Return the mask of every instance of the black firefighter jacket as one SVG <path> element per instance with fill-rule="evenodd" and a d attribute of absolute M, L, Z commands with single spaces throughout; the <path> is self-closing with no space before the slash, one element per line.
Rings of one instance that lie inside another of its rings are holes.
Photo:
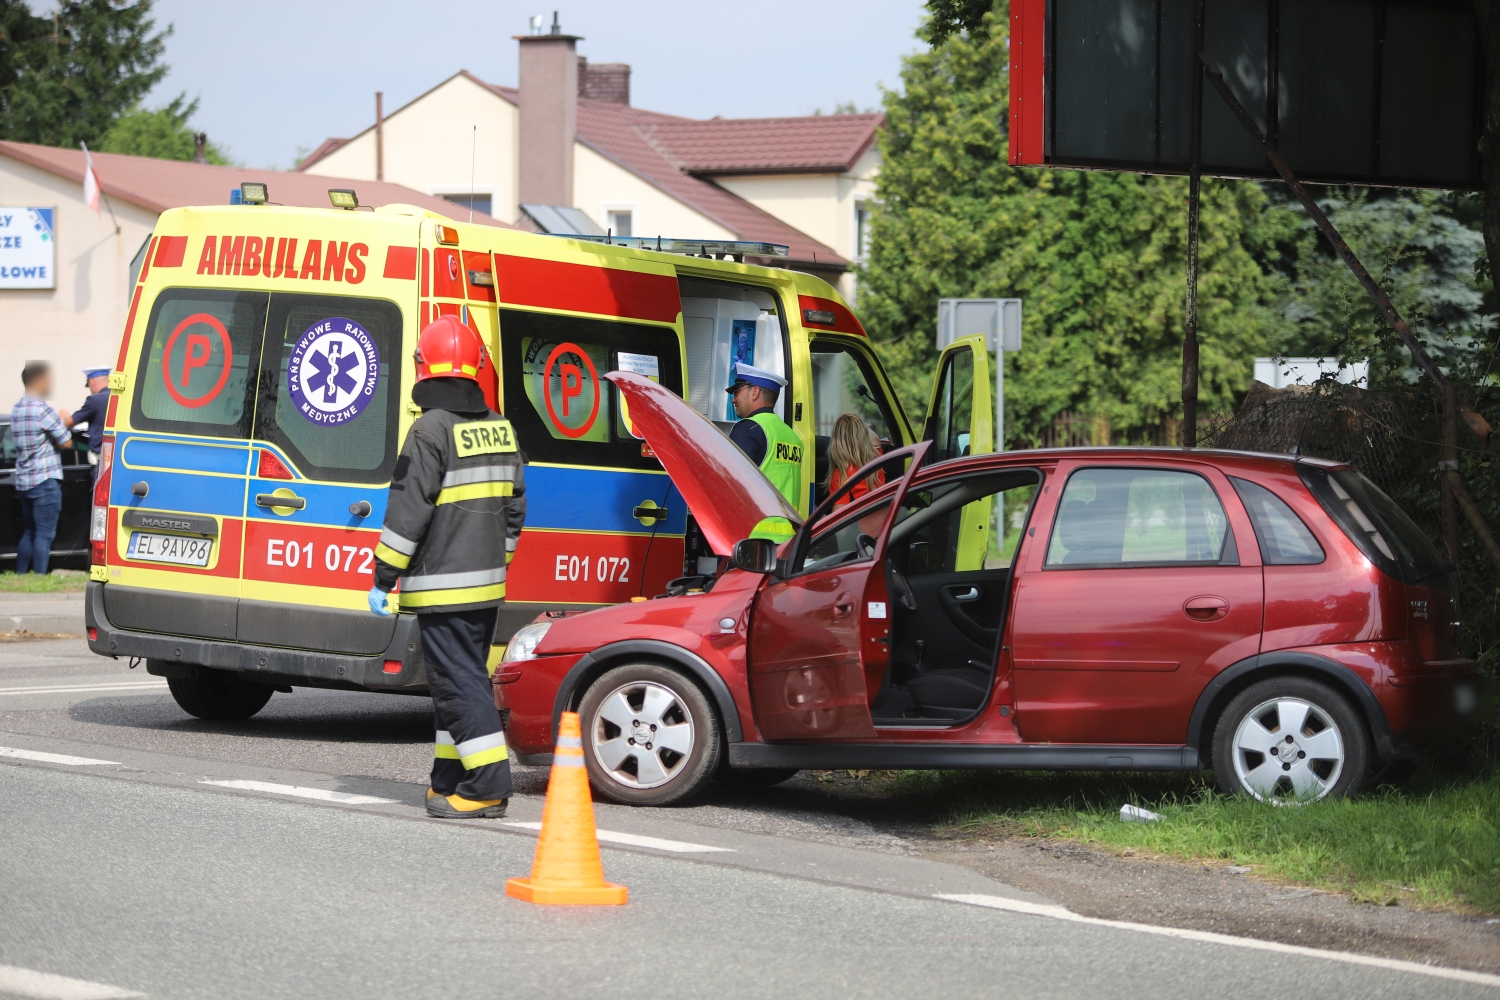
<path fill-rule="evenodd" d="M 497 413 L 467 415 L 430 408 L 412 425 L 394 470 L 381 537 L 376 549 L 375 584 L 388 592 L 400 577 L 399 609 L 419 613 L 463 611 L 495 606 L 505 598 L 506 566 L 514 555 L 525 517 L 523 458 L 510 423 Z"/>

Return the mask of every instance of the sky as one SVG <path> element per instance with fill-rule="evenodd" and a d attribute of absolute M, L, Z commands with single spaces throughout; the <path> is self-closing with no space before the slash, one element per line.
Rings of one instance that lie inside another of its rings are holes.
<path fill-rule="evenodd" d="M 899 85 L 900 58 L 921 46 L 913 35 L 924 10 L 922 0 L 763 0 L 735 3 L 712 0 L 571 0 L 549 4 L 464 0 L 420 4 L 395 0 L 261 0 L 253 4 L 223 0 L 155 0 L 157 24 L 176 28 L 165 46 L 170 73 L 146 99 L 147 107 L 157 107 L 182 92 L 201 101 L 194 125 L 246 166 L 288 169 L 299 155 L 330 136 L 350 136 L 373 124 L 375 90 L 383 90 L 387 114 L 463 68 L 491 83 L 516 85 L 517 45 L 510 36 L 527 33 L 530 15 L 542 14 L 549 27 L 555 7 L 565 33 L 584 36 L 577 50 L 594 62 L 625 62 L 632 65 L 632 104 L 643 108 L 697 118 L 802 115 L 852 102 L 862 110 L 880 107 L 881 88 Z M 31 0 L 38 12 L 56 9 L 50 0 Z"/>

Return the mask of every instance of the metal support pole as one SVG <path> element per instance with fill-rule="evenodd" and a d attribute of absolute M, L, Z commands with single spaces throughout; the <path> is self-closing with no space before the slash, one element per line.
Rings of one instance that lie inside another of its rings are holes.
<path fill-rule="evenodd" d="M 1448 473 L 1458 473 L 1457 418 L 1457 390 L 1450 384 L 1443 389 L 1442 434 L 1442 457 L 1440 465 L 1441 470 L 1443 530 L 1444 543 L 1449 561 L 1457 565 L 1459 556 L 1458 537 L 1458 516 L 1456 496 L 1449 481 Z"/>
<path fill-rule="evenodd" d="M 1201 175 L 1203 68 L 1200 64 L 1194 74 L 1191 99 L 1191 136 L 1187 247 L 1187 281 L 1182 359 L 1181 395 L 1183 408 L 1183 418 L 1181 444 L 1186 448 L 1194 448 L 1197 442 L 1197 412 L 1199 373 L 1199 347 L 1197 335 L 1196 293 L 1197 289 Z M 1195 13 L 1194 40 L 1195 51 L 1203 49 L 1205 0 L 1197 0 Z"/>

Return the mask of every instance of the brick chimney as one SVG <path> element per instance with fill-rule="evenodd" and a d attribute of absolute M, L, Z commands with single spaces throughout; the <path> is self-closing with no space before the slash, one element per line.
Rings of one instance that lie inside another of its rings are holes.
<path fill-rule="evenodd" d="M 628 106 L 630 102 L 630 81 L 631 69 L 629 64 L 621 63 L 590 64 L 585 56 L 578 56 L 578 94 L 581 98 Z"/>
<path fill-rule="evenodd" d="M 519 199 L 521 203 L 572 206 L 573 200 L 574 154 L 579 86 L 576 43 L 581 37 L 563 34 L 555 16 L 549 33 L 513 37 L 519 42 Z"/>

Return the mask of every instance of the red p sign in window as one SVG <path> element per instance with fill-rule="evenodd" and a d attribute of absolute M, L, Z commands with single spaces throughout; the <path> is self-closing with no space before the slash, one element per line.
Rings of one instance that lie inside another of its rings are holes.
<path fill-rule="evenodd" d="M 206 313 L 196 313 L 185 318 L 174 328 L 165 345 L 162 379 L 169 394 L 179 405 L 190 408 L 201 408 L 218 396 L 227 383 L 233 361 L 233 349 L 227 329 L 218 318 Z M 221 350 L 216 370 L 212 364 L 216 339 Z M 181 350 L 177 349 L 180 338 L 183 342 Z"/>

